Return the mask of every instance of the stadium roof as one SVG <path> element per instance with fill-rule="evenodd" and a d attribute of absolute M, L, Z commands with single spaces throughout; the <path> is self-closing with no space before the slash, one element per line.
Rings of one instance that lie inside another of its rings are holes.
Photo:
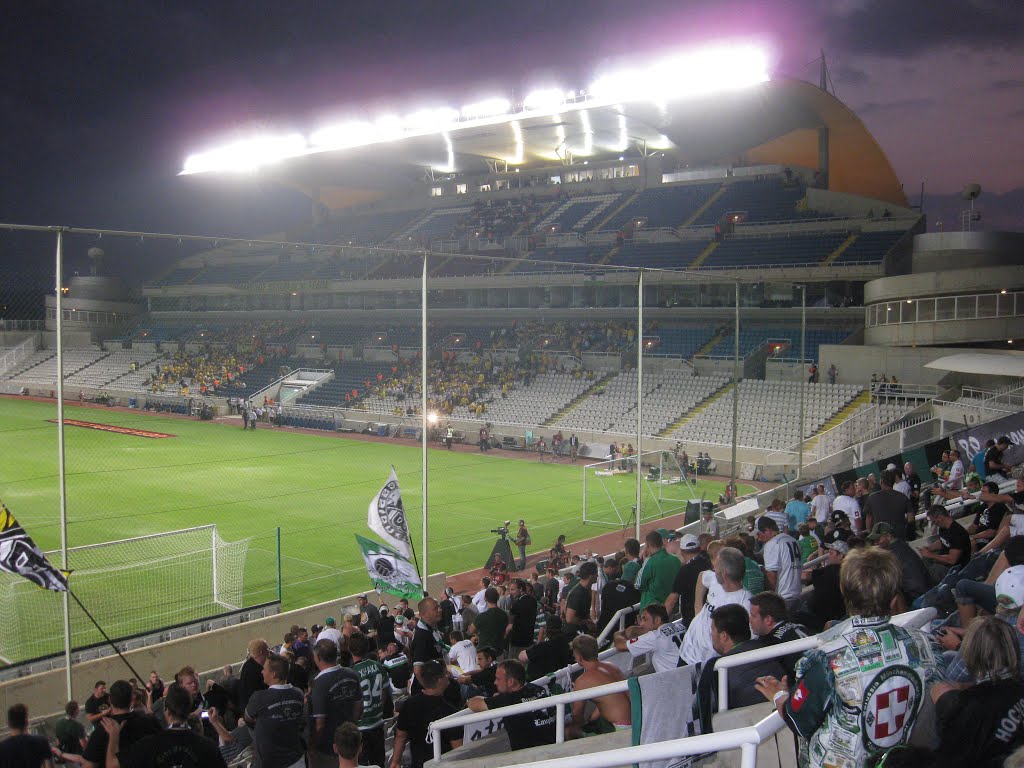
<path fill-rule="evenodd" d="M 1024 355 L 1010 352 L 996 353 L 977 352 L 956 354 L 942 357 L 926 364 L 925 367 L 938 370 L 967 373 L 1024 378 Z"/>
<path fill-rule="evenodd" d="M 427 167 L 437 174 L 484 174 L 492 167 L 522 174 L 560 166 L 571 157 L 572 166 L 640 157 L 640 151 L 662 153 L 684 166 L 777 164 L 818 168 L 820 126 L 826 128 L 829 136 L 829 189 L 864 196 L 906 207 L 908 201 L 889 161 L 861 120 L 834 96 L 807 82 L 784 78 L 737 90 L 659 103 L 648 100 L 574 108 L 561 113 L 508 115 L 449 132 L 433 132 L 349 148 L 305 154 L 261 168 L 261 175 L 313 195 L 314 189 L 327 207 L 340 208 L 384 198 L 422 179 Z"/>

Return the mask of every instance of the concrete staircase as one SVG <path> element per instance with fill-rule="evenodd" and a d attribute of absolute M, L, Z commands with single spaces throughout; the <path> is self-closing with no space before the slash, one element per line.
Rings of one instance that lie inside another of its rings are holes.
<path fill-rule="evenodd" d="M 618 206 L 608 213 L 591 231 L 601 231 L 608 222 L 628 205 L 634 201 L 639 195 L 641 191 L 637 190 L 630 195 Z"/>
<path fill-rule="evenodd" d="M 688 267 L 690 269 L 698 268 L 703 265 L 719 245 L 719 241 L 712 241 L 697 257 Z"/>
<path fill-rule="evenodd" d="M 804 441 L 804 449 L 805 453 L 813 451 L 816 447 L 821 435 L 842 423 L 854 415 L 859 409 L 870 404 L 870 392 L 867 389 L 859 394 L 831 417 L 821 428 L 816 434 Z"/>
<path fill-rule="evenodd" d="M 614 373 L 607 373 L 599 379 L 590 387 L 580 394 L 552 416 L 544 422 L 543 426 L 550 427 L 555 425 L 566 415 L 602 388 L 611 379 L 618 374 Z"/>
<path fill-rule="evenodd" d="M 855 241 L 857 238 L 857 234 L 851 234 L 822 262 L 821 266 L 829 266 L 835 262 Z"/>
<path fill-rule="evenodd" d="M 691 421 L 704 410 L 716 401 L 731 391 L 736 384 L 729 382 L 698 404 L 692 409 L 678 418 L 672 423 L 658 433 L 658 437 L 669 437 L 678 429 Z"/>
<path fill-rule="evenodd" d="M 726 191 L 726 185 L 722 184 L 717 191 L 710 196 L 697 210 L 680 225 L 682 227 L 690 226 L 712 206 Z"/>
<path fill-rule="evenodd" d="M 712 338 L 694 353 L 694 356 L 706 355 L 723 339 L 725 332 L 725 328 L 718 328 Z"/>

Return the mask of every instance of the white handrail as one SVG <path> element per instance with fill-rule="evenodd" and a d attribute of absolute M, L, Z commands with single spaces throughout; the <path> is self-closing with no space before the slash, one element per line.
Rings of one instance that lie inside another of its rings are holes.
<path fill-rule="evenodd" d="M 639 611 L 639 603 L 636 604 L 619 609 L 610 619 L 608 623 L 598 636 L 597 641 L 599 647 L 606 641 L 609 635 L 614 632 L 613 627 L 617 626 L 617 631 L 622 631 L 625 627 L 625 617 Z"/>
<path fill-rule="evenodd" d="M 821 643 L 821 635 L 812 636 L 740 653 L 733 656 L 722 656 L 715 661 L 715 670 L 718 674 L 718 712 L 728 710 L 728 670 L 737 667 L 752 663 L 774 659 L 815 648 Z M 896 625 L 919 628 L 933 619 L 936 614 L 935 608 L 923 608 L 892 617 L 891 622 Z"/>
<path fill-rule="evenodd" d="M 742 750 L 741 768 L 755 768 L 757 746 L 783 729 L 786 725 L 776 711 L 752 725 L 741 728 L 624 748 L 517 764 L 507 768 L 609 768 L 658 760 L 668 760 L 684 756 L 711 753 L 738 748 Z"/>

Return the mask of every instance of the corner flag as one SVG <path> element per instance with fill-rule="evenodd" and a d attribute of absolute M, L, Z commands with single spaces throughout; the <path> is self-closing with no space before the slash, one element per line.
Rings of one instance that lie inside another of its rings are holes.
<path fill-rule="evenodd" d="M 394 468 L 392 467 L 389 479 L 370 503 L 368 511 L 368 527 L 376 533 L 392 548 L 406 558 L 411 557 L 411 549 L 408 525 L 404 512 L 398 480 Z"/>
<path fill-rule="evenodd" d="M 0 501 L 0 570 L 24 577 L 42 588 L 58 592 L 69 590 L 66 575 L 55 567 L 50 562 L 4 504 Z"/>
<path fill-rule="evenodd" d="M 414 566 L 399 553 L 387 546 L 362 537 L 356 534 L 356 538 L 362 552 L 369 577 L 375 590 L 417 601 L 423 597 L 422 584 Z"/>

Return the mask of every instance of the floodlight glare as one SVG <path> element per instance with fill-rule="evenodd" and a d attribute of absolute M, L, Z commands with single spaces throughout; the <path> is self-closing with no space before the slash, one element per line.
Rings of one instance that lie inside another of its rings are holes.
<path fill-rule="evenodd" d="M 242 172 L 251 171 L 287 158 L 299 156 L 309 150 L 305 138 L 298 134 L 291 134 L 283 136 L 266 136 L 238 141 L 210 151 L 191 155 L 186 159 L 181 175 L 215 171 L 220 172 Z"/>
<path fill-rule="evenodd" d="M 323 128 L 316 131 L 310 137 L 310 145 L 317 149 L 335 149 L 359 146 L 371 142 L 375 137 L 377 133 L 373 125 L 367 122 L 349 122 Z"/>
<path fill-rule="evenodd" d="M 503 98 L 491 98 L 474 103 L 463 107 L 460 111 L 461 117 L 465 119 L 484 118 L 507 114 L 511 107 L 510 100 Z"/>
<path fill-rule="evenodd" d="M 529 110 L 534 110 L 541 111 L 559 108 L 563 103 L 566 97 L 565 93 L 560 89 L 552 88 L 550 89 L 540 89 L 530 92 L 524 99 L 523 106 Z M 572 99 L 574 92 L 570 91 L 568 97 Z"/>
<path fill-rule="evenodd" d="M 448 127 L 459 119 L 459 112 L 453 108 L 443 107 L 432 109 L 423 109 L 404 117 L 404 126 L 407 131 L 433 131 Z"/>

